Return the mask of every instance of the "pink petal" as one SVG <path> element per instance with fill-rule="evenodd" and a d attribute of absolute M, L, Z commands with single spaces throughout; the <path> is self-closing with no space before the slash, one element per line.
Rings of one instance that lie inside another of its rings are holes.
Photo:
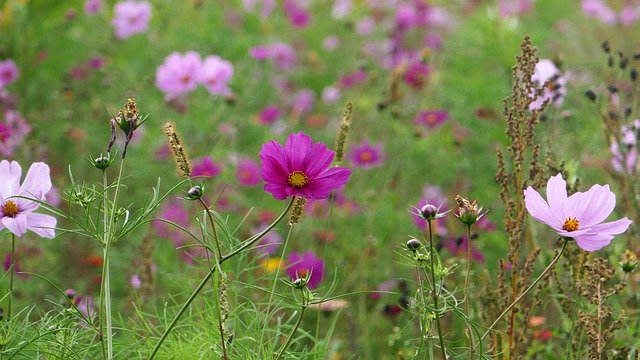
<path fill-rule="evenodd" d="M 525 200 L 525 206 L 530 215 L 537 220 L 557 229 L 562 226 L 562 220 L 558 217 L 562 214 L 554 214 L 547 203 L 536 190 L 535 190 L 530 186 L 524 190 Z"/>
<path fill-rule="evenodd" d="M 33 197 L 39 200 L 43 200 L 45 195 L 50 191 L 52 185 L 51 183 L 49 166 L 42 162 L 38 162 L 31 165 L 25 177 L 22 187 L 21 195 L 27 197 Z"/>
<path fill-rule="evenodd" d="M 307 186 L 303 189 L 308 193 L 308 199 L 319 199 L 328 197 L 331 191 L 341 188 L 348 182 L 351 171 L 350 169 L 342 167 L 334 167 L 324 172 L 319 176 L 311 180 Z"/>
<path fill-rule="evenodd" d="M 579 236 L 575 238 L 577 245 L 581 248 L 586 251 L 595 251 L 600 249 L 610 243 L 614 236 L 602 233 L 597 233 L 593 234 L 586 234 Z"/>
<path fill-rule="evenodd" d="M 621 234 L 627 230 L 632 222 L 632 221 L 625 217 L 625 218 L 610 222 L 597 224 L 590 229 L 589 233 L 602 233 L 612 235 L 616 235 Z"/>
<path fill-rule="evenodd" d="M 333 160 L 334 156 L 334 152 L 327 149 L 326 145 L 322 143 L 315 143 L 311 148 L 305 160 L 307 167 L 305 173 L 309 178 L 313 178 L 323 171 L 328 168 Z"/>
<path fill-rule="evenodd" d="M 547 200 L 552 213 L 560 218 L 564 218 L 569 217 L 565 209 L 565 205 L 567 198 L 566 185 L 566 181 L 563 179 L 561 173 L 548 180 L 546 191 L 547 195 Z"/>
<path fill-rule="evenodd" d="M 586 204 L 583 204 L 584 208 L 579 220 L 581 221 L 581 226 L 590 227 L 603 221 L 613 212 L 616 202 L 614 193 L 609 190 L 609 186 L 594 185 L 585 193 L 583 193 L 583 197 L 587 200 Z"/>
<path fill-rule="evenodd" d="M 287 189 L 288 191 L 288 187 L 272 183 L 268 183 L 264 185 L 263 189 L 266 191 L 271 193 L 276 199 L 281 200 L 285 199 L 288 195 Z"/>
<path fill-rule="evenodd" d="M 288 174 L 292 171 L 290 167 L 288 159 L 284 149 L 280 144 L 273 140 L 269 142 L 264 144 L 260 153 L 260 157 L 263 163 L 268 156 L 272 162 L 276 162 L 279 168 L 283 169 L 284 173 Z"/>
<path fill-rule="evenodd" d="M 307 155 L 311 149 L 312 143 L 312 139 L 307 135 L 301 132 L 299 133 L 290 135 L 287 140 L 284 148 L 286 153 L 289 160 L 290 170 L 294 171 L 298 170 L 301 171 L 305 170 L 305 165 L 304 161 Z"/>
<path fill-rule="evenodd" d="M 55 228 L 57 224 L 57 220 L 55 217 L 48 215 L 31 212 L 26 213 L 27 223 L 27 228 L 42 237 L 51 239 L 55 237 Z"/>
<path fill-rule="evenodd" d="M 0 163 L 0 195 L 5 200 L 9 197 L 19 194 L 19 188 L 21 173 L 21 168 L 19 164 L 15 161 L 10 162 L 6 160 L 2 160 Z"/>
<path fill-rule="evenodd" d="M 27 228 L 27 218 L 25 214 L 18 214 L 14 217 L 5 216 L 1 220 L 2 224 L 12 233 L 17 236 L 20 237 L 26 232 Z"/>

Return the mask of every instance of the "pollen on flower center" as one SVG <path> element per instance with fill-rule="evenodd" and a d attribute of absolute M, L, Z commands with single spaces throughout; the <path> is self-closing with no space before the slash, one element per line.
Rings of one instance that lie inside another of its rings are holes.
<path fill-rule="evenodd" d="M 369 151 L 365 151 L 360 154 L 360 160 L 363 162 L 370 162 L 373 158 L 373 154 Z"/>
<path fill-rule="evenodd" d="M 308 184 L 309 181 L 308 176 L 301 171 L 295 171 L 288 175 L 288 184 L 296 188 L 301 188 Z"/>
<path fill-rule="evenodd" d="M 4 216 L 13 217 L 19 213 L 19 210 L 17 204 L 10 200 L 4 203 L 2 207 L 2 211 L 4 214 Z"/>
<path fill-rule="evenodd" d="M 562 228 L 565 230 L 569 232 L 575 231 L 579 229 L 579 220 L 575 219 L 577 218 L 570 217 L 565 220 L 565 221 Z"/>

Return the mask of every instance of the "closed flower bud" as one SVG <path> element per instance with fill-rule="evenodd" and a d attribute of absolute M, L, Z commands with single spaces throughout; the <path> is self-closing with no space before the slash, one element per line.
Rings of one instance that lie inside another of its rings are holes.
<path fill-rule="evenodd" d="M 460 195 L 456 195 L 455 200 L 458 205 L 458 214 L 453 213 L 460 221 L 468 226 L 470 226 L 482 218 L 487 212 L 482 213 L 482 207 L 478 206 L 476 201 L 471 202 L 466 198 L 461 197 Z"/>
<path fill-rule="evenodd" d="M 418 239 L 413 238 L 409 240 L 408 240 L 406 244 L 407 247 L 410 251 L 415 252 L 420 249 L 422 245 Z"/>
<path fill-rule="evenodd" d="M 197 200 L 201 198 L 203 194 L 204 191 L 202 187 L 198 185 L 197 185 L 190 188 L 187 193 L 187 198 L 190 200 Z"/>
<path fill-rule="evenodd" d="M 438 208 L 431 204 L 425 204 L 420 210 L 420 215 L 426 220 L 431 220 L 435 219 L 438 213 Z"/>
<path fill-rule="evenodd" d="M 302 289 L 306 287 L 307 285 L 307 280 L 304 278 L 296 278 L 292 283 L 293 287 L 296 289 Z"/>
<path fill-rule="evenodd" d="M 624 253 L 622 257 L 622 259 L 620 263 L 622 269 L 624 273 L 629 273 L 634 271 L 637 265 L 638 260 L 636 254 L 631 251 L 627 249 Z"/>

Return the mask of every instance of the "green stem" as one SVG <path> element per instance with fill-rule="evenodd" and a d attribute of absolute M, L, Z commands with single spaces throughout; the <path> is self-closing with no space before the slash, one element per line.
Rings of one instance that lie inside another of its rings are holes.
<path fill-rule="evenodd" d="M 15 234 L 11 233 L 11 261 L 10 270 L 9 303 L 7 317 L 7 319 L 10 319 L 12 314 L 13 300 L 13 287 L 15 268 Z"/>
<path fill-rule="evenodd" d="M 435 310 L 435 316 L 437 328 L 437 333 L 442 353 L 442 359 L 445 360 L 447 359 L 446 354 L 442 333 L 440 321 L 440 317 L 438 301 L 438 296 L 436 290 L 435 271 L 435 267 L 434 256 L 435 250 L 433 245 L 432 224 L 432 219 L 428 220 L 429 234 L 430 254 L 431 266 L 432 290 L 432 294 Z"/>
<path fill-rule="evenodd" d="M 467 296 L 469 285 L 469 280 L 471 268 L 471 225 L 467 225 L 467 266 L 465 278 L 463 299 L 465 308 L 465 314 L 470 317 L 469 302 Z M 469 355 L 469 359 L 472 359 L 474 351 L 473 334 L 468 324 L 467 328 L 469 339 L 469 347 L 470 351 Z"/>
<path fill-rule="evenodd" d="M 302 302 L 300 314 L 294 327 L 287 339 L 283 347 L 275 359 L 276 360 L 281 359 L 284 354 L 290 345 L 297 330 L 302 321 L 304 313 L 307 307 L 307 302 L 306 297 L 304 291 L 304 289 L 301 289 L 303 299 Z"/>
<path fill-rule="evenodd" d="M 488 335 L 497 323 L 501 320 L 503 316 L 511 310 L 529 291 L 533 289 L 542 278 L 555 264 L 559 259 L 564 251 L 568 240 L 565 240 L 560 250 L 553 260 L 550 263 L 525 291 L 512 302 L 498 317 L 487 329 L 483 336 L 480 338 L 480 342 Z"/>
<path fill-rule="evenodd" d="M 287 213 L 291 207 L 294 199 L 293 198 L 285 209 L 274 222 L 261 232 L 246 240 L 244 245 L 226 256 L 222 256 L 218 263 L 213 267 L 209 271 L 181 308 L 165 331 L 156 345 L 149 359 L 149 360 L 153 360 L 168 335 L 175 326 L 180 318 L 184 313 L 215 272 L 216 268 L 239 253 L 253 244 L 260 239 L 281 221 Z"/>

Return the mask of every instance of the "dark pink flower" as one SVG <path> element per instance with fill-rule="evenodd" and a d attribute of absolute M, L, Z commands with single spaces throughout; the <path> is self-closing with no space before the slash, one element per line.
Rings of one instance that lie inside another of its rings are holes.
<path fill-rule="evenodd" d="M 259 164 L 255 161 L 251 159 L 241 159 L 238 163 L 236 172 L 236 176 L 238 183 L 242 186 L 255 186 L 261 184 L 261 178 L 260 173 L 261 169 Z"/>
<path fill-rule="evenodd" d="M 450 237 L 443 242 L 443 248 L 447 249 L 453 256 L 460 257 L 466 257 L 467 252 L 468 238 L 465 236 L 461 236 L 459 237 Z M 484 263 L 485 258 L 481 251 L 476 247 L 474 243 L 471 243 L 471 259 L 479 263 Z"/>
<path fill-rule="evenodd" d="M 418 114 L 418 116 L 414 120 L 415 125 L 423 126 L 429 128 L 434 128 L 440 125 L 446 121 L 449 116 L 448 112 L 441 110 L 432 110 L 428 111 L 424 111 Z"/>
<path fill-rule="evenodd" d="M 382 143 L 372 144 L 365 140 L 358 144 L 353 146 L 352 146 L 347 157 L 355 167 L 366 169 L 369 169 L 381 166 L 385 158 L 385 155 L 382 149 Z"/>
<path fill-rule="evenodd" d="M 192 171 L 190 175 L 192 177 L 202 176 L 212 178 L 218 176 L 221 172 L 221 167 L 213 161 L 212 157 L 206 156 L 199 159 L 193 161 Z"/>
<path fill-rule="evenodd" d="M 100 69 L 104 66 L 106 62 L 104 58 L 101 56 L 96 55 L 91 57 L 88 63 L 88 66 L 92 69 L 96 70 Z"/>
<path fill-rule="evenodd" d="M 202 61 L 198 53 L 192 51 L 182 54 L 175 52 L 171 54 L 164 60 L 163 64 L 158 67 L 156 71 L 156 85 L 165 95 L 165 100 L 170 101 L 175 99 L 184 94 L 194 90 L 197 86 L 201 76 Z"/>
<path fill-rule="evenodd" d="M 368 80 L 368 75 L 365 70 L 359 69 L 357 71 L 343 75 L 340 80 L 341 87 L 346 89 L 363 83 Z"/>
<path fill-rule="evenodd" d="M 272 124 L 280 118 L 281 114 L 281 113 L 280 109 L 276 106 L 266 106 L 260 113 L 258 118 L 260 123 L 264 125 L 270 125 Z"/>
<path fill-rule="evenodd" d="M 229 62 L 217 56 L 207 56 L 201 64 L 199 80 L 211 94 L 226 96 L 230 95 L 231 91 L 228 87 L 228 83 L 232 78 L 234 70 L 233 65 Z"/>
<path fill-rule="evenodd" d="M 149 2 L 145 1 L 138 1 L 128 0 L 119 2 L 115 5 L 112 23 L 115 29 L 116 37 L 121 40 L 125 39 L 133 35 L 146 32 L 147 30 L 151 15 L 151 6 Z"/>
<path fill-rule="evenodd" d="M 86 14 L 91 15 L 97 14 L 97 13 L 102 11 L 103 7 L 104 7 L 103 0 L 86 0 L 84 6 L 84 10 Z"/>
<path fill-rule="evenodd" d="M 265 181 L 264 190 L 269 192 L 277 199 L 281 200 L 291 196 L 300 196 L 310 199 L 320 199 L 328 197 L 332 191 L 342 188 L 348 181 L 352 170 L 342 167 L 335 167 L 329 168 L 334 157 L 334 152 L 330 150 L 322 143 L 314 143 L 310 137 L 301 132 L 289 136 L 284 146 L 273 140 L 263 145 L 260 155 L 262 166 L 262 176 Z"/>
<path fill-rule="evenodd" d="M 38 202 L 24 199 L 29 198 L 41 201 L 46 201 L 45 195 L 49 192 L 52 186 L 49 167 L 45 163 L 39 162 L 31 165 L 21 186 L 20 183 L 22 170 L 18 162 L 0 161 L 0 230 L 5 228 L 18 237 L 20 237 L 29 229 L 41 237 L 50 238 L 55 237 L 55 228 L 58 221 L 52 216 L 33 212 L 40 206 Z"/>
<path fill-rule="evenodd" d="M 405 73 L 404 78 L 405 82 L 410 86 L 414 88 L 421 88 L 425 83 L 428 79 L 431 73 L 431 68 L 426 64 L 421 61 L 415 61 L 410 64 Z"/>
<path fill-rule="evenodd" d="M 296 2 L 296 0 L 284 0 L 283 5 L 285 13 L 287 16 L 291 25 L 297 28 L 302 28 L 308 25 L 310 20 L 310 16 L 306 9 L 305 9 Z"/>
<path fill-rule="evenodd" d="M 188 228 L 190 224 L 190 214 L 186 211 L 181 202 L 176 199 L 172 199 L 165 202 L 160 209 L 159 218 L 166 220 L 186 228 Z M 178 247 L 184 245 L 187 235 L 176 227 L 163 221 L 153 221 L 153 227 L 158 237 L 171 240 L 177 248 Z"/>
<path fill-rule="evenodd" d="M 533 218 L 549 226 L 562 237 L 574 239 L 579 247 L 586 251 L 596 251 L 609 244 L 614 237 L 625 232 L 632 222 L 627 217 L 609 222 L 604 222 L 614 210 L 616 201 L 614 193 L 610 191 L 609 185 L 594 185 L 586 192 L 577 192 L 567 197 L 566 182 L 560 174 L 550 178 L 547 184 L 547 201 L 543 199 L 539 193 L 530 186 L 524 192 L 526 209 Z"/>
<path fill-rule="evenodd" d="M 0 89 L 4 88 L 13 82 L 18 78 L 19 74 L 19 70 L 14 61 L 10 59 L 4 61 L 0 61 Z"/>
<path fill-rule="evenodd" d="M 287 259 L 287 265 L 286 272 L 292 280 L 305 277 L 310 274 L 310 278 L 308 284 L 307 283 L 308 288 L 313 289 L 317 287 L 323 279 L 324 271 L 324 264 L 323 260 L 319 258 L 311 251 L 308 251 L 302 254 L 295 252 L 290 253 Z"/>

